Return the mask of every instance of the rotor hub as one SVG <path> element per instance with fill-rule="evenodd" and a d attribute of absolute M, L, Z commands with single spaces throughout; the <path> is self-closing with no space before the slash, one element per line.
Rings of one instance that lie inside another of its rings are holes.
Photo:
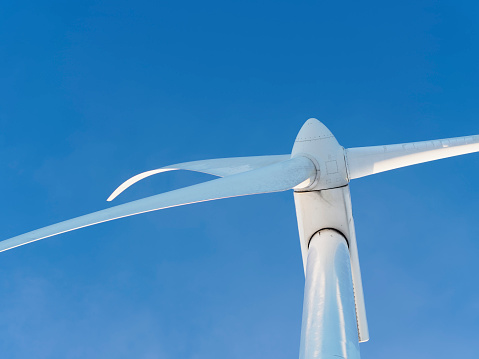
<path fill-rule="evenodd" d="M 309 158 L 315 165 L 317 172 L 316 180 L 311 185 L 306 188 L 295 189 L 295 191 L 314 191 L 342 187 L 348 185 L 349 181 L 344 151 L 344 149 L 338 142 L 329 129 L 317 119 L 311 118 L 303 125 L 296 138 L 292 151 L 292 157 L 301 156 Z"/>

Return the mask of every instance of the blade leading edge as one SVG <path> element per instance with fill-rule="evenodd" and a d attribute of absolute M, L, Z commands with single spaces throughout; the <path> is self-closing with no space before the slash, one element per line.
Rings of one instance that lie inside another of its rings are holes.
<path fill-rule="evenodd" d="M 29 232 L 0 242 L 0 252 L 52 236 L 100 223 L 138 214 L 188 204 L 225 198 L 257 194 L 283 191 L 297 187 L 306 187 L 313 182 L 316 176 L 316 168 L 310 160 L 304 157 L 297 157 L 258 169 L 206 182 L 134 201 L 78 217 Z"/>

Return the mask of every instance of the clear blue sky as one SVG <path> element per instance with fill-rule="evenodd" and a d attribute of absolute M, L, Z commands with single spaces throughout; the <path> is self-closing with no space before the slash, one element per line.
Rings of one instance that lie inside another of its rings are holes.
<path fill-rule="evenodd" d="M 123 181 L 136 173 L 174 163 L 205 158 L 289 153 L 299 127 L 311 116 L 325 122 L 345 148 L 479 134 L 479 3 L 475 1 L 237 1 L 106 1 L 73 2 L 55 1 L 4 1 L 0 6 L 0 77 L 1 239 L 109 206 L 105 199 Z M 292 193 L 287 192 L 197 204 L 133 217 L 58 236 L 0 254 L 0 354 L 2 358 L 52 358 L 290 359 L 298 356 L 304 280 Z M 361 346 L 362 358 L 475 358 L 479 350 L 479 253 L 478 200 L 479 155 L 475 154 L 403 169 L 354 181 L 351 185 L 371 339 Z M 114 201 L 120 203 L 210 179 L 208 175 L 186 173 L 166 173 L 139 183 Z"/>

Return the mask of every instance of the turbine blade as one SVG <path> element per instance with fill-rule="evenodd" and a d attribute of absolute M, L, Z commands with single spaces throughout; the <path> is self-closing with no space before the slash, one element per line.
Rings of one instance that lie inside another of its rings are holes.
<path fill-rule="evenodd" d="M 205 160 L 195 161 L 171 165 L 157 169 L 144 172 L 134 176 L 123 183 L 111 194 L 107 201 L 111 201 L 130 186 L 145 178 L 159 173 L 176 170 L 186 170 L 200 172 L 222 177 L 252 170 L 263 167 L 289 159 L 291 155 L 274 155 L 272 156 L 261 156 L 245 157 L 225 158 Z"/>
<path fill-rule="evenodd" d="M 147 212 L 194 203 L 224 198 L 282 191 L 294 188 L 304 188 L 313 182 L 316 176 L 316 170 L 314 164 L 308 159 L 304 157 L 297 157 L 258 169 L 206 182 L 138 200 L 113 207 L 62 222 L 23 234 L 0 242 L 0 252 L 48 237 L 81 228 L 108 221 Z"/>
<path fill-rule="evenodd" d="M 473 136 L 461 137 L 429 141 L 380 146 L 353 148 L 345 150 L 349 176 L 349 179 L 354 179 L 386 171 L 417 164 L 441 159 L 470 153 L 479 152 L 479 134 Z"/>

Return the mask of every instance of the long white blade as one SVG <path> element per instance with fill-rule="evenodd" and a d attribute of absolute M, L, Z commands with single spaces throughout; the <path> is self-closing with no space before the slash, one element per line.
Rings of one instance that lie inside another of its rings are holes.
<path fill-rule="evenodd" d="M 48 237 L 88 226 L 120 218 L 161 209 L 217 199 L 256 194 L 283 191 L 297 187 L 305 187 L 314 181 L 316 174 L 315 166 L 310 160 L 304 157 L 298 157 L 255 170 L 202 183 L 192 186 L 157 195 L 120 205 L 55 224 L 21 235 L 0 242 L 0 252 Z"/>
<path fill-rule="evenodd" d="M 412 165 L 436 160 L 470 153 L 479 152 L 479 135 L 471 136 L 428 141 L 401 144 L 369 147 L 353 148 L 345 150 L 346 157 L 348 168 L 349 178 L 353 179 Z"/>
<path fill-rule="evenodd" d="M 130 186 L 145 178 L 159 173 L 176 170 L 186 170 L 200 172 L 222 177 L 223 177 L 249 171 L 283 161 L 289 159 L 291 155 L 275 155 L 271 156 L 261 156 L 245 157 L 225 158 L 204 160 L 182 163 L 171 165 L 157 169 L 144 172 L 134 176 L 123 183 L 111 194 L 107 201 L 111 201 Z"/>

